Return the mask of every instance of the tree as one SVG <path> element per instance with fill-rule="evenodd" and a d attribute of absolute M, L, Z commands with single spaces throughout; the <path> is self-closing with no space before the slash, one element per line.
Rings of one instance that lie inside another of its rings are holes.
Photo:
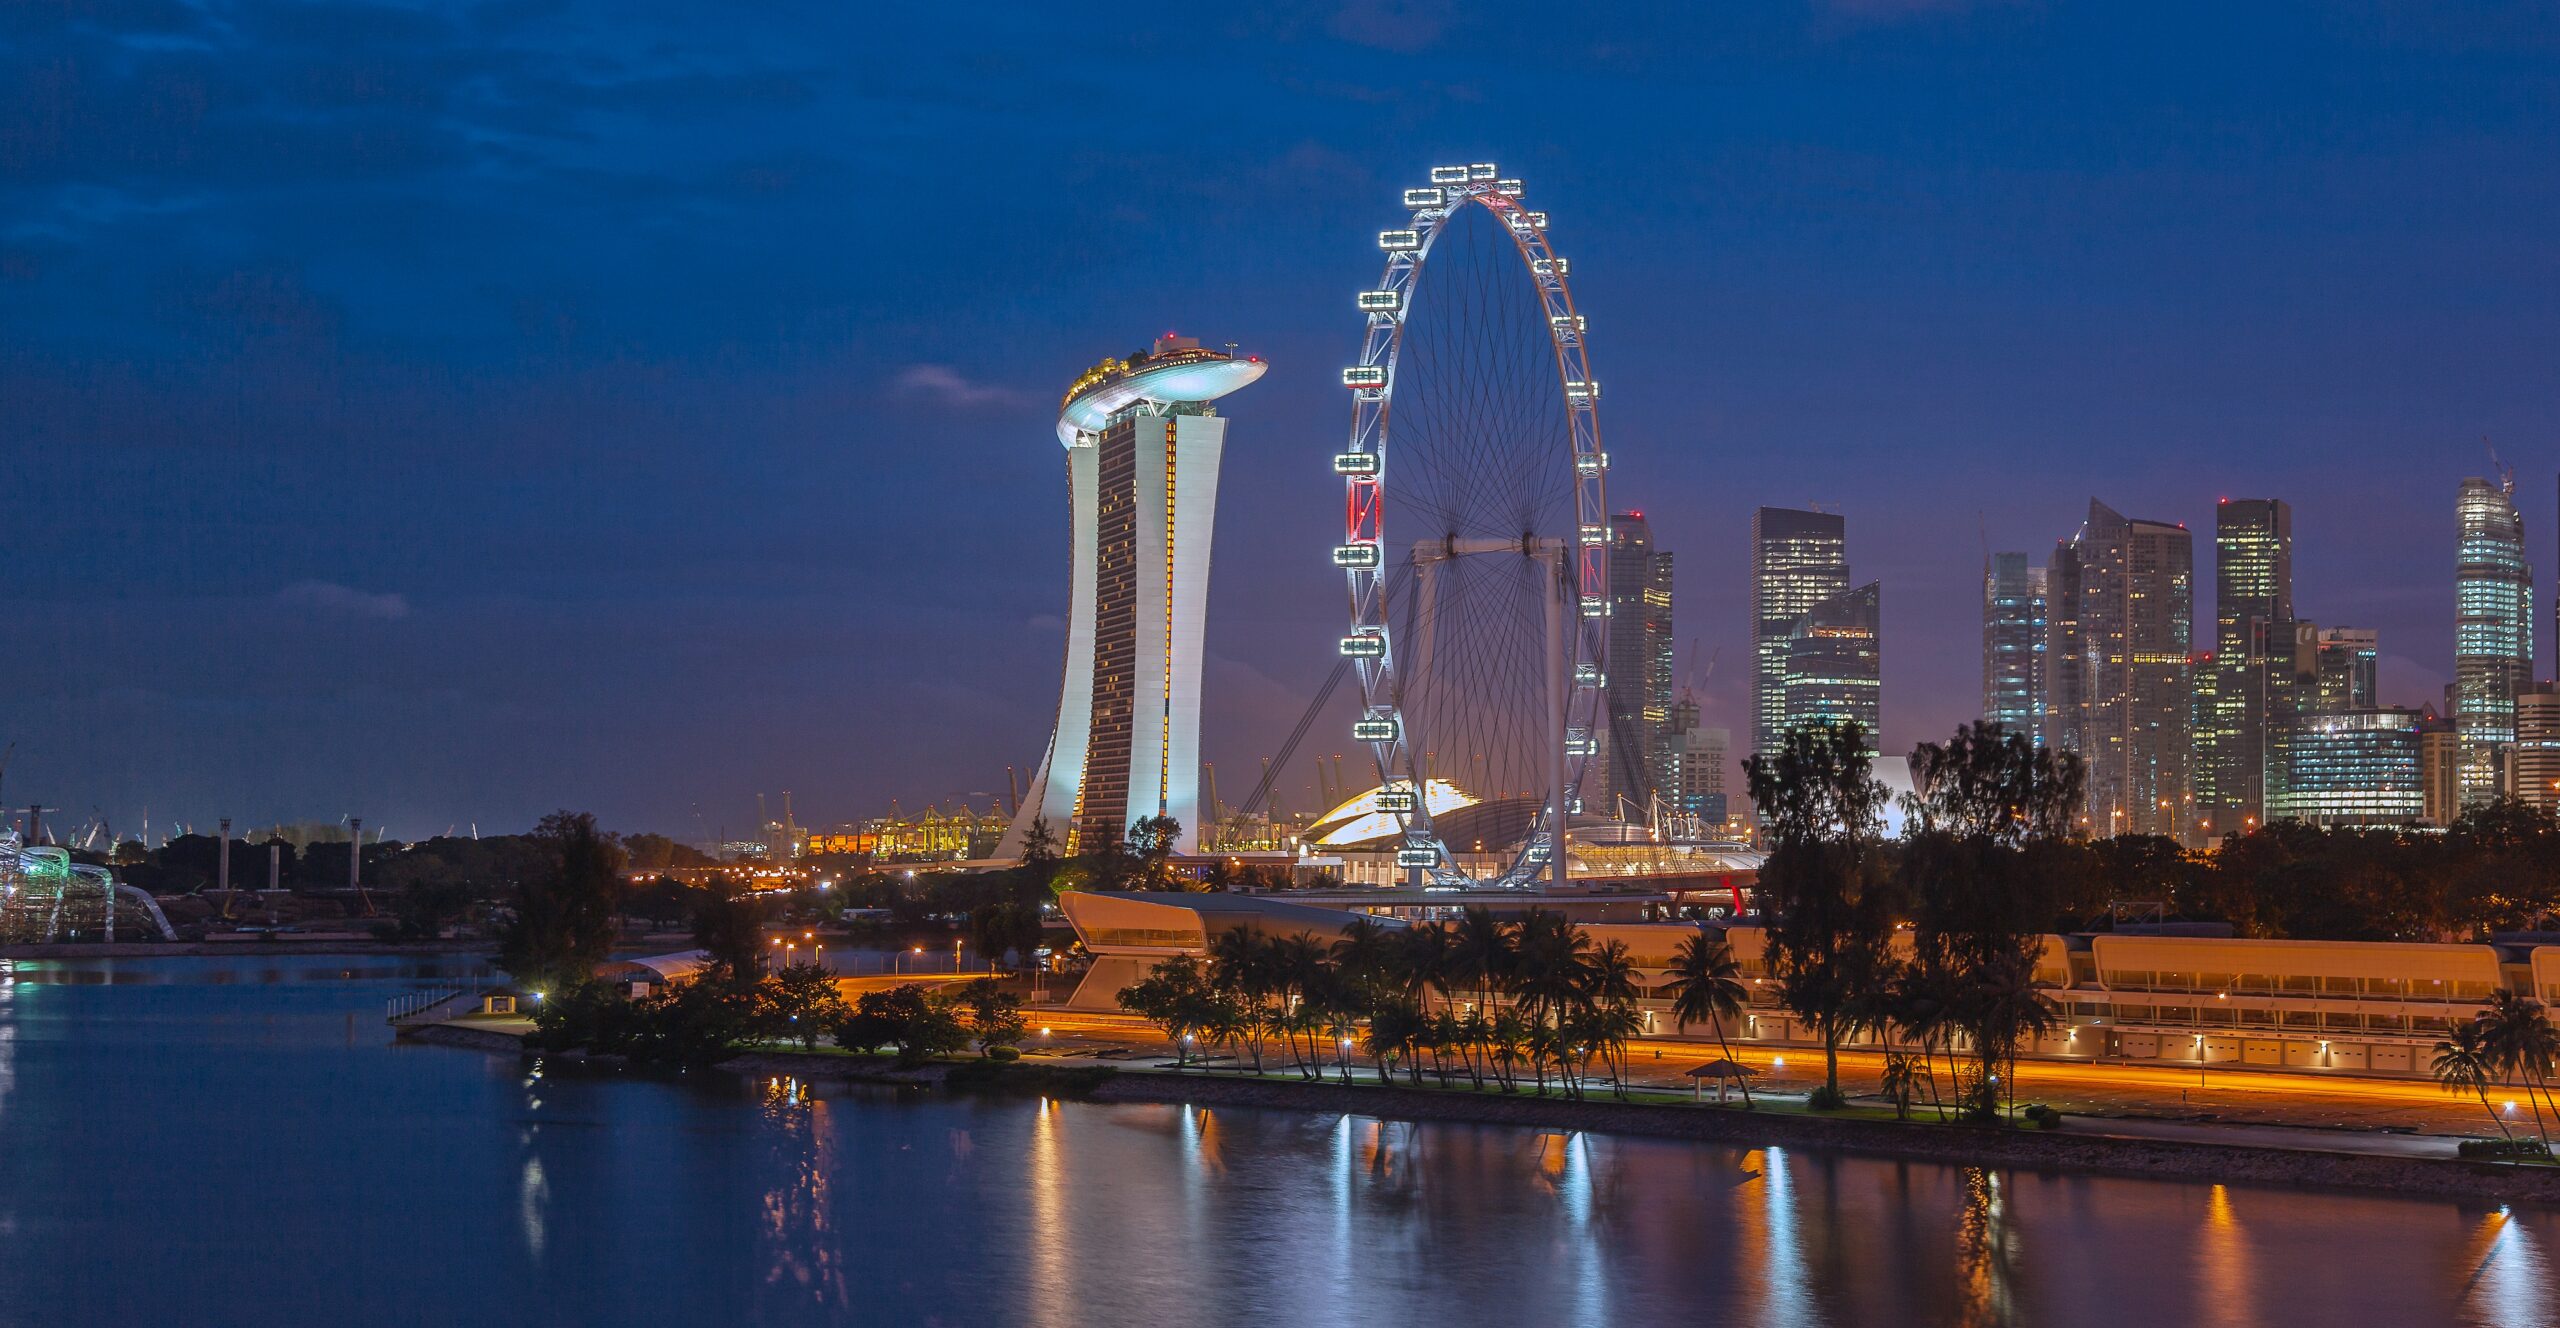
<path fill-rule="evenodd" d="M 519 982 L 538 992 L 585 980 L 610 952 L 615 936 L 615 902 L 619 887 L 620 851 L 609 836 L 598 830 L 593 815 L 563 811 L 544 817 L 530 837 L 542 852 L 542 869 L 522 882 L 515 901 L 515 916 L 502 931 L 496 963 Z"/>
<path fill-rule="evenodd" d="M 972 933 L 980 953 L 988 957 L 991 963 L 1000 960 L 1009 953 L 1018 953 L 1022 967 L 1029 967 L 1044 937 L 1044 920 L 1039 904 L 1021 900 L 995 900 L 980 905 L 971 912 Z"/>
<path fill-rule="evenodd" d="M 1217 991 L 1238 1005 L 1243 1016 L 1236 1031 L 1248 1046 L 1257 1075 L 1263 1069 L 1263 1047 L 1267 1034 L 1283 1025 L 1272 1017 L 1270 1003 L 1279 986 L 1275 943 L 1255 932 L 1240 927 L 1220 932 L 1209 943 L 1210 981 Z"/>
<path fill-rule="evenodd" d="M 1146 977 L 1122 990 L 1117 999 L 1122 1008 L 1158 1026 L 1175 1048 L 1177 1065 L 1187 1065 L 1199 1031 L 1217 1015 L 1212 1007 L 1217 994 L 1200 962 L 1189 955 L 1179 955 L 1156 964 Z"/>
<path fill-rule="evenodd" d="M 711 963 L 723 967 L 743 981 L 752 980 L 763 968 L 768 958 L 760 902 L 726 877 L 712 877 L 695 904 L 692 935 L 696 945 L 708 953 Z"/>
<path fill-rule="evenodd" d="M 921 985 L 911 983 L 859 995 L 851 1014 L 839 1021 L 836 1031 L 838 1043 L 848 1049 L 870 1051 L 885 1043 L 895 1044 L 900 1062 L 915 1065 L 933 1056 L 953 1053 L 966 1048 L 970 1035 L 948 1000 L 934 997 Z"/>
<path fill-rule="evenodd" d="M 2047 881 L 2031 869 L 2024 845 L 2067 837 L 2081 801 L 2084 768 L 2073 753 L 2037 749 L 2026 736 L 1985 721 L 1960 727 L 1947 743 L 1919 743 L 1910 757 L 1915 792 L 1904 800 L 1912 827 L 1900 858 L 1901 874 L 1912 906 L 1914 961 L 1952 984 L 1952 1000 L 1931 1013 L 1955 1020 L 1970 1034 L 1978 1065 L 1969 1109 L 1979 1116 L 1995 1115 L 2002 1069 L 2013 1068 L 2019 1039 L 2051 1025 L 2051 1003 L 2035 988 L 2034 970 L 2055 916 Z M 1875 1012 L 1878 1024 L 1896 1012 L 1894 995 L 1910 995 L 1911 987 L 1897 983 Z"/>
<path fill-rule="evenodd" d="M 1672 1014 L 1676 1027 L 1683 1032 L 1693 1023 L 1712 1023 L 1723 1058 L 1732 1059 L 1724 1021 L 1742 1016 L 1748 995 L 1728 943 L 1699 934 L 1686 939 L 1675 955 L 1669 971 L 1671 979 L 1666 988 L 1672 999 Z M 1752 1105 L 1747 1076 L 1740 1081 L 1746 1107 Z"/>
<path fill-rule="evenodd" d="M 1060 844 L 1045 816 L 1035 815 L 1026 833 L 1021 864 L 1021 873 L 1033 885 L 1042 890 L 1049 890 L 1056 876 L 1060 861 Z"/>
<path fill-rule="evenodd" d="M 762 979 L 755 988 L 760 1035 L 769 1038 L 784 1038 L 800 1042 L 804 1050 L 814 1051 L 820 1039 L 831 1033 L 847 1007 L 832 975 L 814 961 L 788 965 Z"/>
<path fill-rule="evenodd" d="M 1883 1095 L 1895 1105 L 1898 1120 L 1908 1120 L 1909 1107 L 1921 1078 L 1921 1071 L 1914 1057 L 1906 1053 L 1887 1053 L 1884 1061 L 1881 1087 Z"/>
<path fill-rule="evenodd" d="M 1745 761 L 1746 782 L 1766 830 L 1769 850 L 1757 882 L 1770 919 L 1767 929 L 1770 962 L 1784 1005 L 1812 1025 L 1825 1048 L 1825 1086 L 1808 1100 L 1818 1107 L 1836 1107 L 1845 1101 L 1838 1087 L 1838 1047 L 1860 1010 L 1889 976 L 1886 947 L 1891 921 L 1877 876 L 1876 846 L 1886 791 L 1871 775 L 1864 731 L 1854 723 L 1807 726 L 1788 733 L 1777 751 L 1757 754 Z"/>
<path fill-rule="evenodd" d="M 2504 1138 L 2512 1140 L 2512 1132 L 2489 1101 L 2487 1090 L 2499 1077 L 2498 1058 L 2490 1046 L 2481 1020 L 2476 1018 L 2451 1027 L 2447 1038 L 2436 1042 L 2431 1068 L 2435 1081 L 2449 1093 L 2473 1092 Z"/>
<path fill-rule="evenodd" d="M 963 985 L 957 999 L 965 1015 L 968 1030 L 985 1054 L 1020 1042 L 1027 1030 L 1020 996 L 1006 990 L 993 978 L 981 977 Z"/>
<path fill-rule="evenodd" d="M 2503 1077 L 2522 1079 L 2535 1112 L 2537 1132 L 2547 1148 L 2550 1141 L 2543 1110 L 2549 1081 L 2560 1058 L 2560 1029 L 2554 1028 L 2541 1001 L 2502 989 L 2491 993 L 2488 1006 L 2478 1018 L 2484 1044 Z"/>
<path fill-rule="evenodd" d="M 1171 869 L 1170 860 L 1181 834 L 1180 822 L 1170 816 L 1152 816 L 1134 822 L 1128 827 L 1125 848 L 1127 857 L 1132 861 L 1136 887 L 1147 890 L 1173 890 L 1183 888 Z"/>

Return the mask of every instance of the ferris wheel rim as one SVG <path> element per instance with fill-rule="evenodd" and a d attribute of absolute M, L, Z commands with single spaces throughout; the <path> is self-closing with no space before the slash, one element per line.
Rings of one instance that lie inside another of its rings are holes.
<path fill-rule="evenodd" d="M 1432 168 L 1430 187 L 1405 190 L 1408 226 L 1378 236 L 1387 257 L 1382 281 L 1356 301 L 1367 317 L 1361 359 L 1343 374 L 1355 400 L 1350 443 L 1335 463 L 1346 484 L 1345 538 L 1336 555 L 1350 589 L 1350 632 L 1341 646 L 1360 676 L 1363 709 L 1353 737 L 1371 749 L 1383 795 L 1403 785 L 1407 805 L 1397 809 L 1398 872 L 1415 871 L 1439 885 L 1521 885 L 1545 873 L 1569 840 L 1569 817 L 1591 767 L 1605 713 L 1602 695 L 1606 646 L 1607 455 L 1600 445 L 1597 381 L 1590 369 L 1587 322 L 1574 302 L 1567 261 L 1547 242 L 1547 216 L 1522 205 L 1523 185 L 1487 163 Z M 1428 794 L 1434 775 L 1416 764 L 1400 697 L 1401 674 L 1388 610 L 1385 515 L 1393 403 L 1406 325 L 1428 256 L 1450 222 L 1468 206 L 1481 206 L 1507 234 L 1528 278 L 1537 290 L 1565 408 L 1575 520 L 1571 541 L 1557 541 L 1558 575 L 1573 579 L 1556 593 L 1573 607 L 1562 633 L 1570 682 L 1565 701 L 1562 780 L 1549 776 L 1544 801 L 1510 863 L 1487 879 L 1468 876 L 1433 826 Z"/>

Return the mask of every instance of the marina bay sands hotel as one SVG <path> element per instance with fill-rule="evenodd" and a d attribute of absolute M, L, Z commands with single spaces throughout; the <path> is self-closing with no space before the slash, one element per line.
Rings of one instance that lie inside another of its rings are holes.
<path fill-rule="evenodd" d="M 1072 510 L 1071 590 L 1063 686 L 1051 742 L 998 854 L 1019 856 L 1035 819 L 1043 820 L 1066 852 L 1084 852 L 1121 837 L 1135 820 L 1167 815 L 1182 826 L 1176 852 L 1194 852 L 1201 825 L 1199 723 L 1204 619 L 1217 488 L 1226 424 L 1210 403 L 1260 378 L 1267 367 L 1256 357 L 1237 358 L 1169 333 L 1140 354 L 1106 360 L 1081 375 L 1063 397 L 1056 433 L 1065 448 Z"/>

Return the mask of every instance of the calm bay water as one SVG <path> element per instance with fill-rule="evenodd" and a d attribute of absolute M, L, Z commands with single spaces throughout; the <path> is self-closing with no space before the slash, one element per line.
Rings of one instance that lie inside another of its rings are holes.
<path fill-rule="evenodd" d="M 2239 1187 L 2042 1176 L 1509 1129 L 1406 1125 L 1357 1117 L 1004 1101 L 540 1073 L 477 1052 L 393 1045 L 379 1019 L 384 999 L 468 971 L 440 961 L 222 958 L 17 965 L 0 979 L 0 1324 L 435 1325 L 1531 1323 L 1540 1324 L 2549 1324 L 2560 1320 L 2560 1214 Z"/>

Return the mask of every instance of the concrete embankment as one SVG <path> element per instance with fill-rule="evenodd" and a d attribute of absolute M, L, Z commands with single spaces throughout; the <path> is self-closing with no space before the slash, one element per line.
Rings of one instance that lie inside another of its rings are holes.
<path fill-rule="evenodd" d="M 1073 1095 L 1098 1103 L 1206 1105 L 1370 1116 L 1393 1120 L 1569 1130 L 1694 1141 L 1743 1148 L 1782 1146 L 1963 1166 L 2101 1174 L 2153 1179 L 2376 1191 L 2468 1201 L 2560 1206 L 2560 1167 L 2526 1167 L 2463 1160 L 2252 1146 L 2242 1125 L 2230 1127 L 2234 1141 L 2205 1143 L 2107 1137 L 2101 1121 L 2068 1121 L 2062 1131 L 1979 1129 L 1940 1124 L 1580 1099 L 1444 1091 L 1375 1084 L 1231 1078 L 1212 1074 L 1112 1070 Z M 748 1075 L 922 1086 L 939 1085 L 954 1067 L 946 1063 L 907 1068 L 834 1056 L 763 1050 L 724 1061 L 719 1068 Z M 402 1032 L 410 1040 L 524 1055 L 516 1036 L 438 1024 Z M 1025 1079 L 1066 1068 L 1027 1061 Z M 986 1087 L 1001 1088 L 1004 1075 L 979 1077 Z"/>
<path fill-rule="evenodd" d="M 0 946 L 0 960 L 47 960 L 105 958 L 154 958 L 180 956 L 247 957 L 333 955 L 356 957 L 448 955 L 490 953 L 491 945 L 485 941 L 382 942 L 362 939 L 260 940 L 229 942 L 146 942 L 34 943 Z"/>

